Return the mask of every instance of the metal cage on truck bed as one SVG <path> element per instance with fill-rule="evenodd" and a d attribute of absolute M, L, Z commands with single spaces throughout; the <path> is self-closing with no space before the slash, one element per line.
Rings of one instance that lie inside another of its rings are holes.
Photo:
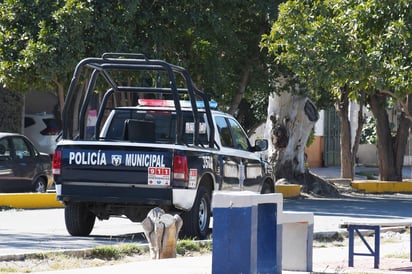
<path fill-rule="evenodd" d="M 182 111 L 181 100 L 184 99 L 190 101 L 194 124 L 193 145 L 199 145 L 199 126 L 200 120 L 197 101 L 203 101 L 202 106 L 205 110 L 207 123 L 213 125 L 212 117 L 207 95 L 195 87 L 188 72 L 183 68 L 160 60 L 148 59 L 142 54 L 120 53 L 104 53 L 101 58 L 86 58 L 79 62 L 75 69 L 68 91 L 62 115 L 63 132 L 62 139 L 91 140 L 99 138 L 101 128 L 108 111 L 117 106 L 136 106 L 139 99 L 149 98 L 162 99 L 169 99 L 173 102 L 176 113 L 176 144 L 184 144 L 183 128 L 184 124 Z M 209 126 L 208 147 L 214 147 L 214 126 Z"/>

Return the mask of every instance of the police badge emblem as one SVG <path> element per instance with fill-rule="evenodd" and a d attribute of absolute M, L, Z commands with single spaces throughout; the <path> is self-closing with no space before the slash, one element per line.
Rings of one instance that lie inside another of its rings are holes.
<path fill-rule="evenodd" d="M 111 157 L 111 161 L 113 166 L 120 166 L 122 161 L 122 155 L 112 155 Z"/>

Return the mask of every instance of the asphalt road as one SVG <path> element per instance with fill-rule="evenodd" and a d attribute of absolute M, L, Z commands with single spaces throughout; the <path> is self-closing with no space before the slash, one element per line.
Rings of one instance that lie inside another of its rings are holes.
<path fill-rule="evenodd" d="M 114 218 L 104 221 L 96 220 L 94 229 L 89 237 L 71 237 L 66 230 L 64 220 L 64 209 L 38 209 L 36 210 L 14 210 L 0 211 L 0 259 L 6 255 L 29 253 L 43 251 L 72 250 L 91 248 L 95 246 L 116 244 L 128 242 L 141 242 L 146 243 L 143 237 L 143 229 L 139 223 L 134 223 L 125 218 Z"/>
<path fill-rule="evenodd" d="M 41 210 L 12 210 L 0 211 L 0 261 L 10 255 L 22 254 L 43 251 L 74 250 L 90 248 L 97 246 L 133 242 L 146 243 L 141 225 L 124 218 L 113 218 L 103 221 L 96 220 L 95 227 L 89 237 L 73 237 L 68 234 L 65 227 L 63 209 L 43 209 Z M 403 218 L 412 217 L 412 195 L 398 194 L 394 195 L 369 195 L 336 199 L 308 199 L 284 200 L 284 210 L 313 212 L 315 215 L 314 232 L 339 230 L 339 224 L 348 219 L 357 218 Z"/>
<path fill-rule="evenodd" d="M 358 194 L 355 196 L 349 196 L 337 199 L 325 199 L 327 198 L 313 199 L 285 200 L 284 203 L 284 210 L 301 211 L 305 211 L 314 212 L 316 216 L 334 216 L 352 218 L 405 218 L 412 217 L 412 194 L 387 194 L 379 195 L 363 194 Z"/>

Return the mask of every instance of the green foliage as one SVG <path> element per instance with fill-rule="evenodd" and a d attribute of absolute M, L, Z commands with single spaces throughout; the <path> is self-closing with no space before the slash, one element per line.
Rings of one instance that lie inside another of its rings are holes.
<path fill-rule="evenodd" d="M 32 87 L 46 88 L 52 86 L 52 80 L 61 79 L 67 83 L 70 78 L 65 79 L 68 75 L 69 71 L 73 69 L 80 56 L 84 56 L 84 34 L 83 30 L 87 24 L 87 10 L 81 1 L 67 1 L 63 2 L 50 0 L 44 1 L 25 1 L 11 0 L 0 4 L 0 24 L 2 28 L 0 35 L 0 52 L 2 57 L 0 61 L 0 82 L 5 86 L 17 91 L 22 91 Z"/>
<path fill-rule="evenodd" d="M 372 116 L 368 116 L 365 120 L 360 140 L 361 145 L 362 144 L 376 144 L 377 142 L 376 122 L 374 118 Z"/>
<path fill-rule="evenodd" d="M 315 131 L 313 127 L 306 143 L 306 147 L 308 147 L 314 142 L 315 138 Z"/>
<path fill-rule="evenodd" d="M 242 105 L 250 108 L 263 106 L 256 103 L 254 95 L 259 95 L 260 100 L 267 99 L 269 92 L 266 56 L 258 46 L 262 34 L 268 32 L 270 28 L 267 15 L 273 13 L 277 3 L 269 3 L 263 0 L 256 1 L 248 0 L 178 1 L 160 1 L 120 0 L 84 1 L 80 0 L 60 1 L 55 0 L 35 1 L 9 0 L 0 3 L 0 79 L 0 83 L 14 90 L 24 91 L 30 88 L 48 89 L 62 84 L 66 90 L 74 68 L 79 60 L 92 56 L 100 56 L 105 52 L 124 52 L 143 53 L 149 58 L 163 59 L 182 66 L 190 71 L 197 86 L 206 91 L 209 96 L 219 102 L 222 109 L 227 109 L 231 106 L 233 97 L 239 92 L 242 76 L 245 71 L 250 71 L 244 94 L 246 104 Z M 251 125 L 262 118 L 254 116 L 261 111 L 256 108 L 249 117 L 256 117 L 247 123 Z"/>
<path fill-rule="evenodd" d="M 412 91 L 412 72 L 410 68 L 412 61 L 411 49 L 412 43 L 412 17 L 410 1 L 387 1 L 370 0 L 366 1 L 348 0 L 313 1 L 291 0 L 279 6 L 279 17 L 273 25 L 270 33 L 263 36 L 261 46 L 269 51 L 274 57 L 275 64 L 287 67 L 309 91 L 309 96 L 316 100 L 320 106 L 337 102 L 340 88 L 346 86 L 351 90 L 350 98 L 358 101 L 365 93 L 386 90 L 392 91 L 397 99 L 403 99 L 405 95 Z"/>

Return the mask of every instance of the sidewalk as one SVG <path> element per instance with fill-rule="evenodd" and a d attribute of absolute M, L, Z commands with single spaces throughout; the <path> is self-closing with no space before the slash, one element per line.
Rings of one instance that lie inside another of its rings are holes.
<path fill-rule="evenodd" d="M 370 273 L 403 273 L 412 271 L 412 263 L 410 263 L 408 258 L 387 258 L 386 255 L 391 253 L 409 249 L 407 241 L 400 244 L 385 244 L 381 254 L 380 265 L 380 269 L 373 269 L 373 258 L 356 256 L 354 262 L 354 267 L 348 267 L 348 253 L 347 246 L 335 247 L 317 247 L 313 248 L 313 273 L 357 273 L 361 274 Z M 153 274 L 210 274 L 212 267 L 212 254 L 193 257 L 182 257 L 174 259 L 149 260 L 108 266 L 89 268 L 58 271 L 38 272 L 44 274 L 99 274 L 103 273 L 142 274 L 150 273 Z M 282 271 L 283 274 L 302 273 L 307 273 L 309 272 L 287 271 Z"/>
<path fill-rule="evenodd" d="M 341 166 L 329 166 L 331 167 L 310 168 L 309 171 L 323 178 L 328 179 L 335 179 L 341 177 Z M 371 175 L 376 177 L 376 180 L 379 175 L 379 171 L 378 167 L 370 166 L 355 166 L 355 176 L 354 180 L 365 180 L 367 179 L 366 175 Z M 412 166 L 404 166 L 402 170 L 403 180 L 412 179 Z"/>
<path fill-rule="evenodd" d="M 345 229 L 340 229 L 339 224 L 343 222 L 344 217 L 340 216 L 324 216 L 314 215 L 314 239 L 329 239 L 338 235 L 342 235 L 345 239 L 341 242 L 335 242 L 315 240 L 313 250 L 313 273 L 357 273 L 361 274 L 370 273 L 401 273 L 412 271 L 412 264 L 409 259 L 405 254 L 409 256 L 409 233 L 385 232 L 381 232 L 381 236 L 380 261 L 380 269 L 373 269 L 373 257 L 355 256 L 354 261 L 354 267 L 348 267 L 348 244 L 347 233 Z M 212 254 L 191 257 L 178 257 L 174 259 L 151 260 L 149 259 L 142 261 L 119 264 L 108 266 L 80 269 L 46 272 L 41 274 L 77 274 L 128 273 L 175 274 L 208 274 L 212 273 Z M 365 252 L 363 245 L 358 244 L 354 247 L 357 252 Z M 306 273 L 308 272 L 287 271 L 283 271 L 284 274 L 301 273 Z M 396 256 L 396 254 L 402 254 L 402 256 Z"/>

